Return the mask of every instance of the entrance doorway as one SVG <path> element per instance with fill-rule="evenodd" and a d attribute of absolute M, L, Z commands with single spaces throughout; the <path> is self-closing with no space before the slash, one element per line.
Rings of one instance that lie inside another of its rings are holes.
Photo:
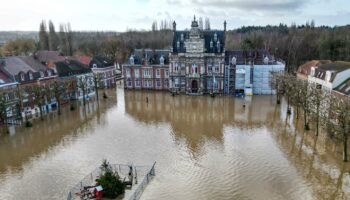
<path fill-rule="evenodd" d="M 198 91 L 198 81 L 197 80 L 193 80 L 191 86 L 192 86 L 191 89 L 192 94 L 193 93 L 197 93 Z"/>

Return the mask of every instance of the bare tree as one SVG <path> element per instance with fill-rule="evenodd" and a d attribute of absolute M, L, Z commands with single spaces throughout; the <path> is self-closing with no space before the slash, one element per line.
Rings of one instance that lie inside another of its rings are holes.
<path fill-rule="evenodd" d="M 334 132 L 334 134 L 340 138 L 342 138 L 341 139 L 343 143 L 343 161 L 346 162 L 348 161 L 348 157 L 347 146 L 349 133 L 350 119 L 350 101 L 347 99 L 345 99 L 337 97 L 333 97 L 331 101 L 331 108 L 330 106 L 331 114 L 330 121 L 329 125 L 331 126 L 330 130 Z"/>

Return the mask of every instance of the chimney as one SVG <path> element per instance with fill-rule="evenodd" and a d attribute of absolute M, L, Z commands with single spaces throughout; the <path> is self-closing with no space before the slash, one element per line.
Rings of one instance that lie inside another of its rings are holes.
<path fill-rule="evenodd" d="M 174 20 L 173 25 L 173 30 L 175 33 L 176 29 L 176 22 Z"/>

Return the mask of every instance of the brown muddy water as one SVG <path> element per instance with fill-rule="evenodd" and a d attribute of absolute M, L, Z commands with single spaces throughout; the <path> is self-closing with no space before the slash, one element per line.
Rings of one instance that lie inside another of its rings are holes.
<path fill-rule="evenodd" d="M 257 199 L 350 199 L 350 166 L 341 162 L 341 146 L 322 135 L 315 139 L 313 131 L 306 132 L 302 131 L 302 120 L 298 121 L 285 117 L 285 104 L 275 106 L 275 96 L 255 96 L 247 100 L 247 106 L 243 108 L 243 100 L 231 97 L 211 97 L 172 96 L 167 92 L 126 91 L 119 88 L 115 91 L 109 91 L 109 98 L 100 100 L 99 106 L 95 103 L 90 103 L 85 112 L 82 108 L 72 112 L 66 107 L 60 117 L 53 113 L 46 117 L 44 121 L 35 121 L 32 128 L 11 127 L 11 135 L 0 134 L 0 199 L 36 199 L 66 199 L 68 190 L 99 165 L 104 157 L 112 163 L 132 163 L 136 165 L 150 165 L 156 160 L 156 176 L 148 186 L 143 194 L 142 199 L 240 199 L 244 200 Z"/>

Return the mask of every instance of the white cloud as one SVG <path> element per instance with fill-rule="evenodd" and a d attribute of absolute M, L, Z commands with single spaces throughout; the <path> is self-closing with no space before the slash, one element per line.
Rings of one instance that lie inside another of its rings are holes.
<path fill-rule="evenodd" d="M 316 20 L 317 24 L 336 25 L 348 24 L 350 5 L 346 0 L 271 0 L 267 1 L 255 0 L 130 0 L 126 1 L 104 0 L 95 1 L 93 0 L 62 0 L 58 1 L 44 0 L 34 0 L 30 1 L 22 0 L 11 0 L 2 3 L 2 10 L 0 13 L 0 30 L 38 30 L 39 24 L 42 19 L 48 20 L 50 19 L 55 23 L 70 22 L 74 30 L 111 30 L 124 31 L 128 28 L 145 29 L 150 29 L 152 21 L 165 19 L 170 20 L 176 20 L 179 29 L 184 29 L 189 27 L 194 14 L 204 17 L 210 17 L 213 28 L 222 28 L 222 21 L 227 20 L 228 24 L 228 28 L 235 28 L 244 25 L 259 25 L 285 23 L 290 24 L 291 22 L 302 23 L 312 19 Z"/>

